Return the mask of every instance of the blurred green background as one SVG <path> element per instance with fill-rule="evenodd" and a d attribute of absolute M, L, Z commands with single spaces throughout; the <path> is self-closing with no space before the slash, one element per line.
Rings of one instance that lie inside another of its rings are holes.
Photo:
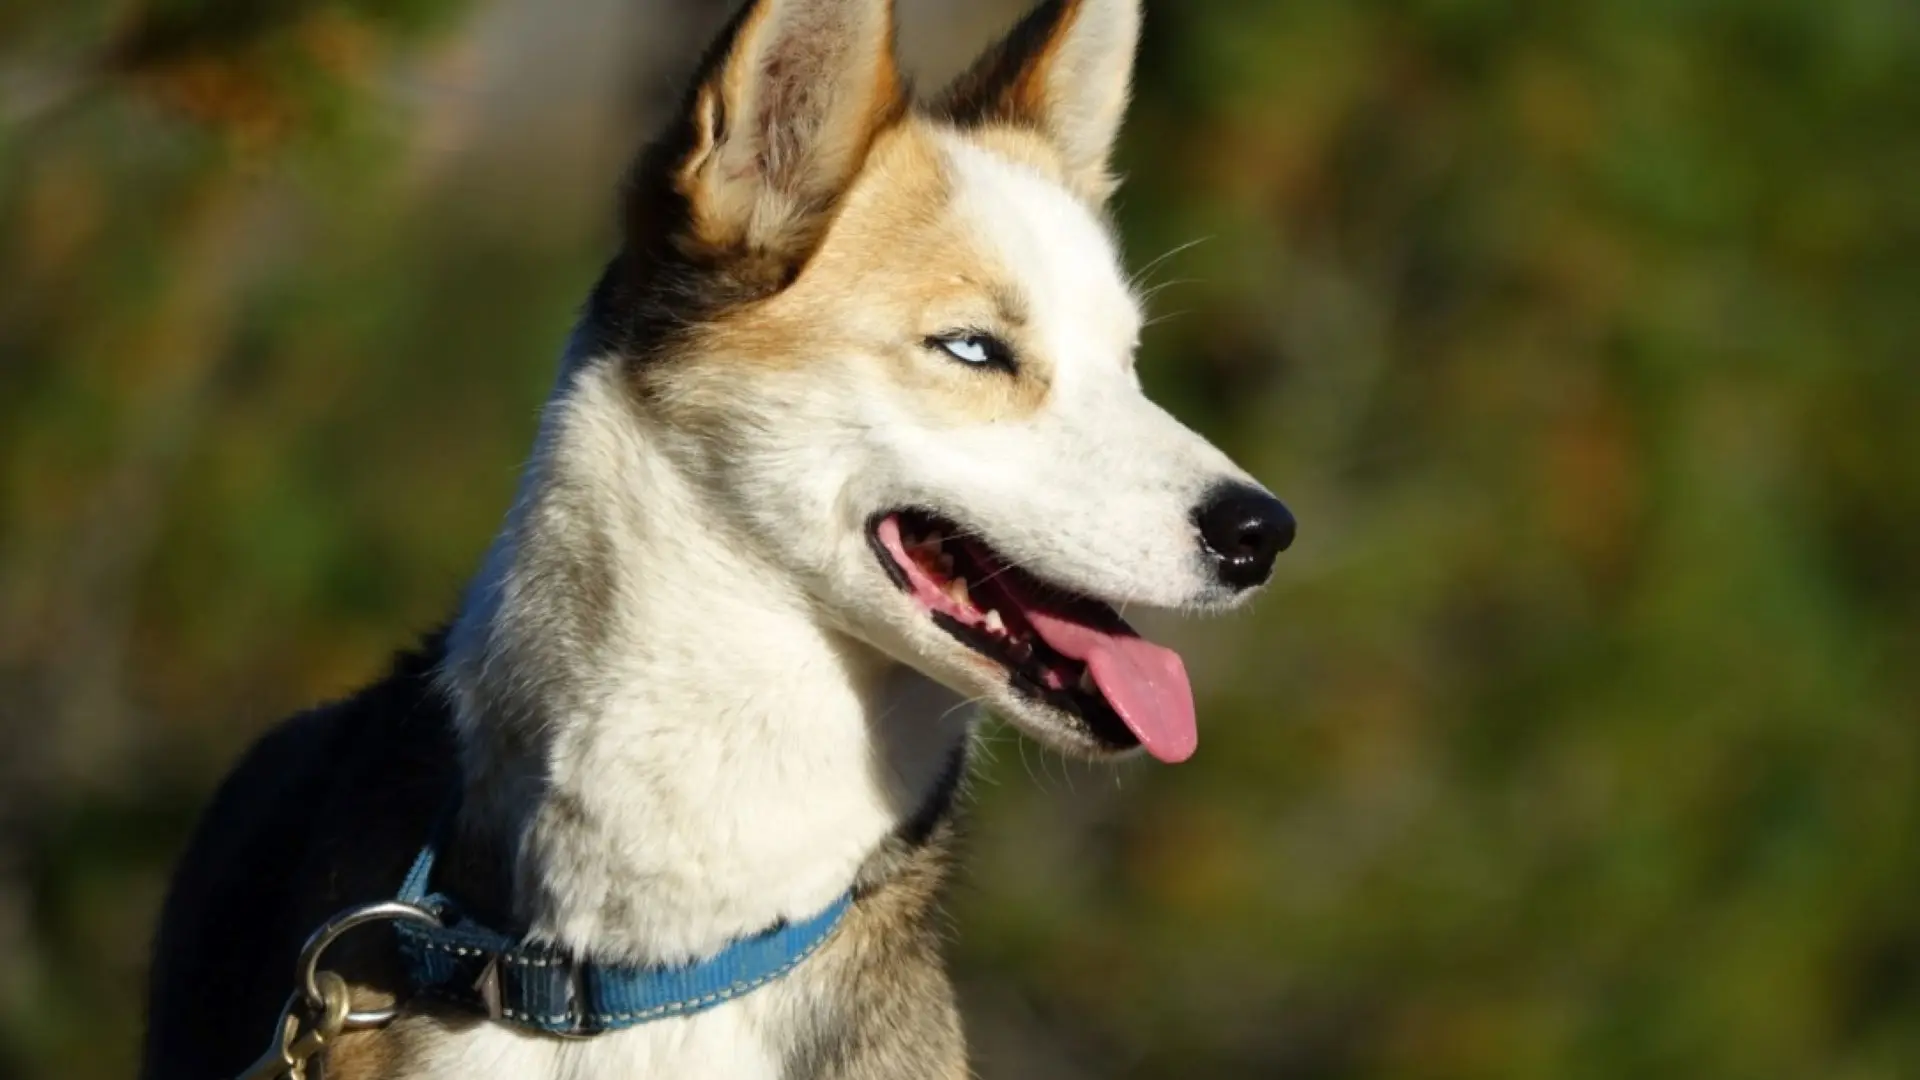
<path fill-rule="evenodd" d="M 1305 524 L 1273 592 L 1250 614 L 1161 630 L 1184 645 L 1202 695 L 1203 753 L 1186 768 L 1081 769 L 1000 733 L 972 798 L 973 842 L 953 903 L 969 1019 L 984 1077 L 1877 1079 L 1920 1076 L 1920 6 L 1909 0 L 1158 0 L 1150 17 L 1120 216 L 1135 265 L 1199 240 L 1161 264 L 1144 368 L 1155 392 L 1285 494 Z M 713 0 L 10 0 L 0 5 L 0 1077 L 95 1078 L 131 1072 L 146 944 L 165 877 L 200 802 L 245 743 L 289 709 L 352 689 L 448 610 L 504 510 L 563 336 L 611 242 L 612 187 L 727 5 Z M 1012 0 L 901 0 L 910 64 L 937 83 L 1015 13 Z"/>

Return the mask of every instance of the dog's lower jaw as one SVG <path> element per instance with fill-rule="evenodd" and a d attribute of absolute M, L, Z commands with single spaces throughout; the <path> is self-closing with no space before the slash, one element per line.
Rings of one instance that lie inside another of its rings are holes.
<path fill-rule="evenodd" d="M 541 939 L 610 959 L 668 963 L 709 955 L 733 938 L 818 912 L 849 887 L 865 861 L 937 794 L 966 738 L 970 721 L 951 693 L 818 622 L 745 553 L 710 540 L 720 531 L 691 485 L 645 429 L 612 363 L 573 363 L 547 410 L 539 443 L 516 506 L 456 624 L 442 678 L 455 704 L 467 778 L 462 828 L 489 833 L 513 858 L 513 905 Z"/>

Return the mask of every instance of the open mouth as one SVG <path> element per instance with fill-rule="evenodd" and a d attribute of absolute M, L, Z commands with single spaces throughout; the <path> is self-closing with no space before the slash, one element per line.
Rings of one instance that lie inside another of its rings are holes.
<path fill-rule="evenodd" d="M 1142 747 L 1161 761 L 1176 763 L 1189 759 L 1198 744 L 1191 688 L 1180 656 L 1143 638 L 1108 604 L 1043 581 L 1016 566 L 955 523 L 925 511 L 903 510 L 876 517 L 869 536 L 889 576 L 927 611 L 937 627 L 1006 670 L 1013 690 L 1070 718 L 1100 744 L 1116 752 Z"/>

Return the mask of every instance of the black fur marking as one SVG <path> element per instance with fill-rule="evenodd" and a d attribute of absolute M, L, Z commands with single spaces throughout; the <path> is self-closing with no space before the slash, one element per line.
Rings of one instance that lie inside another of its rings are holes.
<path fill-rule="evenodd" d="M 1044 119 L 1035 110 L 1036 103 L 1019 88 L 1034 58 L 1044 53 L 1058 32 L 1061 21 L 1075 14 L 1082 0 L 1048 0 L 1033 10 L 943 93 L 934 108 L 937 113 L 957 126 L 970 127 L 991 123 L 1006 123 L 1044 133 Z"/>
<path fill-rule="evenodd" d="M 149 985 L 149 1014 L 142 1076 L 150 1080 L 196 1080 L 233 1075 L 257 1057 L 293 984 L 296 955 L 309 932 L 342 909 L 392 897 L 454 780 L 456 755 L 448 708 L 431 685 L 443 642 L 438 635 L 419 651 L 401 658 L 389 678 L 351 699 L 296 716 L 264 736 L 224 783 L 196 829 L 163 909 Z M 357 984 L 392 987 L 398 984 L 387 944 L 371 932 L 346 940 L 328 964 Z"/>
<path fill-rule="evenodd" d="M 919 810 L 895 831 L 895 840 L 910 850 L 924 849 L 935 840 L 937 832 L 952 819 L 956 800 L 968 769 L 970 738 L 962 737 L 950 754 L 948 762 L 934 788 Z"/>

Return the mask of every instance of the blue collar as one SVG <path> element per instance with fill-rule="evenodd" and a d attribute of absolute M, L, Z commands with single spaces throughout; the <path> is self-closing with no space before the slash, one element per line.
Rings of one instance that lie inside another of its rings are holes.
<path fill-rule="evenodd" d="M 495 931 L 465 916 L 449 896 L 429 892 L 429 880 L 439 851 L 437 838 L 424 846 L 396 899 L 429 910 L 444 922 L 440 928 L 404 923 L 396 926 L 404 972 L 414 993 L 458 1006 L 514 1027 L 548 1035 L 588 1037 L 711 1009 L 785 976 L 816 952 L 833 934 L 852 904 L 851 892 L 802 923 L 784 923 L 734 943 L 710 959 L 676 967 L 637 967 L 595 963 Z"/>

